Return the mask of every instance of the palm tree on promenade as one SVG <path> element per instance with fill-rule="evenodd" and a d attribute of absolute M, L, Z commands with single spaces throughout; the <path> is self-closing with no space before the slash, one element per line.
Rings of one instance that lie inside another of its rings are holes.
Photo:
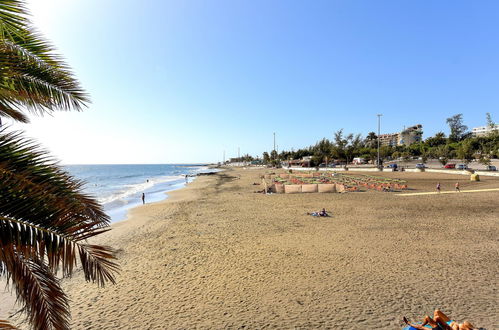
<path fill-rule="evenodd" d="M 370 148 L 371 148 L 375 147 L 377 140 L 377 136 L 375 132 L 369 132 L 365 139 L 364 144 L 366 146 Z"/>
<path fill-rule="evenodd" d="M 114 275 L 118 269 L 113 251 L 110 247 L 91 244 L 86 240 L 108 230 L 110 220 L 96 201 L 82 192 L 82 183 L 66 174 L 49 155 L 34 142 L 25 138 L 20 132 L 8 132 L 4 127 L 0 132 L 0 276 L 6 279 L 9 288 L 16 292 L 17 300 L 33 329 L 69 329 L 70 314 L 68 300 L 61 287 L 59 276 L 68 277 L 74 273 L 78 259 L 86 280 L 103 285 L 108 282 L 114 283 Z M 67 66 L 44 39 L 35 32 L 30 24 L 24 2 L 17 0 L 0 0 L 0 117 L 22 122 L 28 122 L 27 112 L 41 115 L 58 110 L 81 110 L 90 100 Z M 0 329 L 14 328 L 6 321 L 0 320 Z"/>

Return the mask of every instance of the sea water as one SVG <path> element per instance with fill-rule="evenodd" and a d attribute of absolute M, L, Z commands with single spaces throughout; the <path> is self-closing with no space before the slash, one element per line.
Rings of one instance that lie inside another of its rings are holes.
<path fill-rule="evenodd" d="M 192 181 L 196 174 L 215 171 L 204 165 L 190 164 L 174 164 L 154 165 L 68 165 L 64 167 L 67 172 L 77 179 L 84 181 L 83 192 L 97 199 L 103 207 L 105 212 L 110 216 L 112 222 L 124 220 L 129 209 L 142 204 L 142 194 L 145 193 L 145 203 L 160 201 L 168 196 L 164 193 L 183 187 L 188 182 Z"/>

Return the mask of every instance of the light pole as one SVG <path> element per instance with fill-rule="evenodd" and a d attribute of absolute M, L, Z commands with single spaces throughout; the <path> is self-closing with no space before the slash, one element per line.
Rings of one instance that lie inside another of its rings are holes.
<path fill-rule="evenodd" d="M 378 128 L 377 145 L 377 167 L 380 168 L 380 134 L 380 119 L 382 115 L 383 114 L 377 114 L 378 120 Z"/>
<path fill-rule="evenodd" d="M 274 143 L 273 146 L 274 144 L 273 148 L 274 152 L 276 150 L 275 137 L 275 133 L 274 131 L 273 136 Z"/>

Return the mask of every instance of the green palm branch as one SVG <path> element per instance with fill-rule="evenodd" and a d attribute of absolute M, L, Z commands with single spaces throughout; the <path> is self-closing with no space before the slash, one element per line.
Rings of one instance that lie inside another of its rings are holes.
<path fill-rule="evenodd" d="M 27 122 L 26 110 L 42 115 L 58 110 L 81 110 L 89 101 L 89 97 L 80 86 L 69 68 L 58 55 L 54 53 L 53 47 L 34 31 L 26 17 L 27 13 L 21 1 L 13 0 L 0 0 L 0 117 L 8 117 L 21 122 Z"/>
<path fill-rule="evenodd" d="M 0 218 L 0 276 L 5 276 L 15 289 L 18 299 L 23 305 L 31 323 L 38 329 L 67 329 L 69 317 L 68 302 L 55 275 L 59 270 L 62 276 L 70 276 L 74 271 L 78 257 L 87 280 L 103 285 L 109 281 L 114 283 L 113 273 L 117 271 L 113 249 L 109 247 L 88 244 L 87 239 L 108 230 L 109 218 L 95 201 L 81 192 L 82 182 L 75 180 L 65 173 L 33 142 L 24 138 L 20 133 L 7 133 L 3 129 L 0 133 Z"/>
<path fill-rule="evenodd" d="M 109 230 L 109 218 L 96 201 L 82 192 L 83 182 L 74 179 L 64 172 L 48 154 L 32 141 L 15 132 L 7 132 L 5 128 L 0 130 L 0 276 L 6 278 L 10 288 L 16 292 L 17 298 L 31 325 L 36 329 L 68 329 L 70 317 L 68 300 L 61 288 L 58 273 L 63 277 L 71 276 L 79 263 L 87 280 L 103 285 L 108 282 L 114 283 L 114 274 L 118 271 L 113 250 L 109 247 L 89 244 L 88 239 Z M 0 0 L 0 117 L 8 117 L 17 121 L 28 122 L 27 111 L 41 115 L 59 110 L 81 110 L 90 100 L 65 63 L 54 52 L 52 47 L 31 28 L 23 1 L 13 0 Z M 0 329 L 15 328 L 7 322 L 0 320 Z"/>
<path fill-rule="evenodd" d="M 113 272 L 117 271 L 117 267 L 113 262 L 114 256 L 111 248 L 87 244 L 86 239 L 108 230 L 109 219 L 96 202 L 80 192 L 82 183 L 71 178 L 63 172 L 48 158 L 43 150 L 39 150 L 31 141 L 25 139 L 18 133 L 7 133 L 0 131 L 0 216 L 0 276 L 5 276 L 14 287 L 19 301 L 24 305 L 31 324 L 38 329 L 68 329 L 69 311 L 67 300 L 54 274 L 60 271 L 63 276 L 70 276 L 79 257 L 86 279 L 103 285 L 107 281 L 114 282 Z"/>

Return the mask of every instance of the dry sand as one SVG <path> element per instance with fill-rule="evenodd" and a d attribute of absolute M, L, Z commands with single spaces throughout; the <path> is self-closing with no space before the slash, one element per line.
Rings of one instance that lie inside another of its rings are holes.
<path fill-rule="evenodd" d="M 262 188 L 251 184 L 258 181 L 264 170 L 230 170 L 213 176 L 200 177 L 187 188 L 171 193 L 169 200 L 133 209 L 129 220 L 113 225 L 114 230 L 97 239 L 119 249 L 119 261 L 122 269 L 116 284 L 100 288 L 83 280 L 82 274 L 77 274 L 63 285 L 70 296 L 74 329 L 302 328 L 371 329 L 400 329 L 402 316 L 417 319 L 439 308 L 457 320 L 467 319 L 477 326 L 489 329 L 499 329 L 498 305 L 499 243 L 499 191 L 468 194 L 449 194 L 400 197 L 394 193 L 366 192 L 335 194 L 264 195 L 252 192 Z M 499 179 L 483 178 L 482 182 L 470 182 L 463 176 L 428 173 L 382 173 L 382 175 L 407 179 L 414 192 L 433 191 L 438 180 L 444 190 L 451 190 L 457 179 L 463 189 L 499 188 Z M 314 218 L 305 214 L 323 207 L 333 212 L 332 218 Z"/>

